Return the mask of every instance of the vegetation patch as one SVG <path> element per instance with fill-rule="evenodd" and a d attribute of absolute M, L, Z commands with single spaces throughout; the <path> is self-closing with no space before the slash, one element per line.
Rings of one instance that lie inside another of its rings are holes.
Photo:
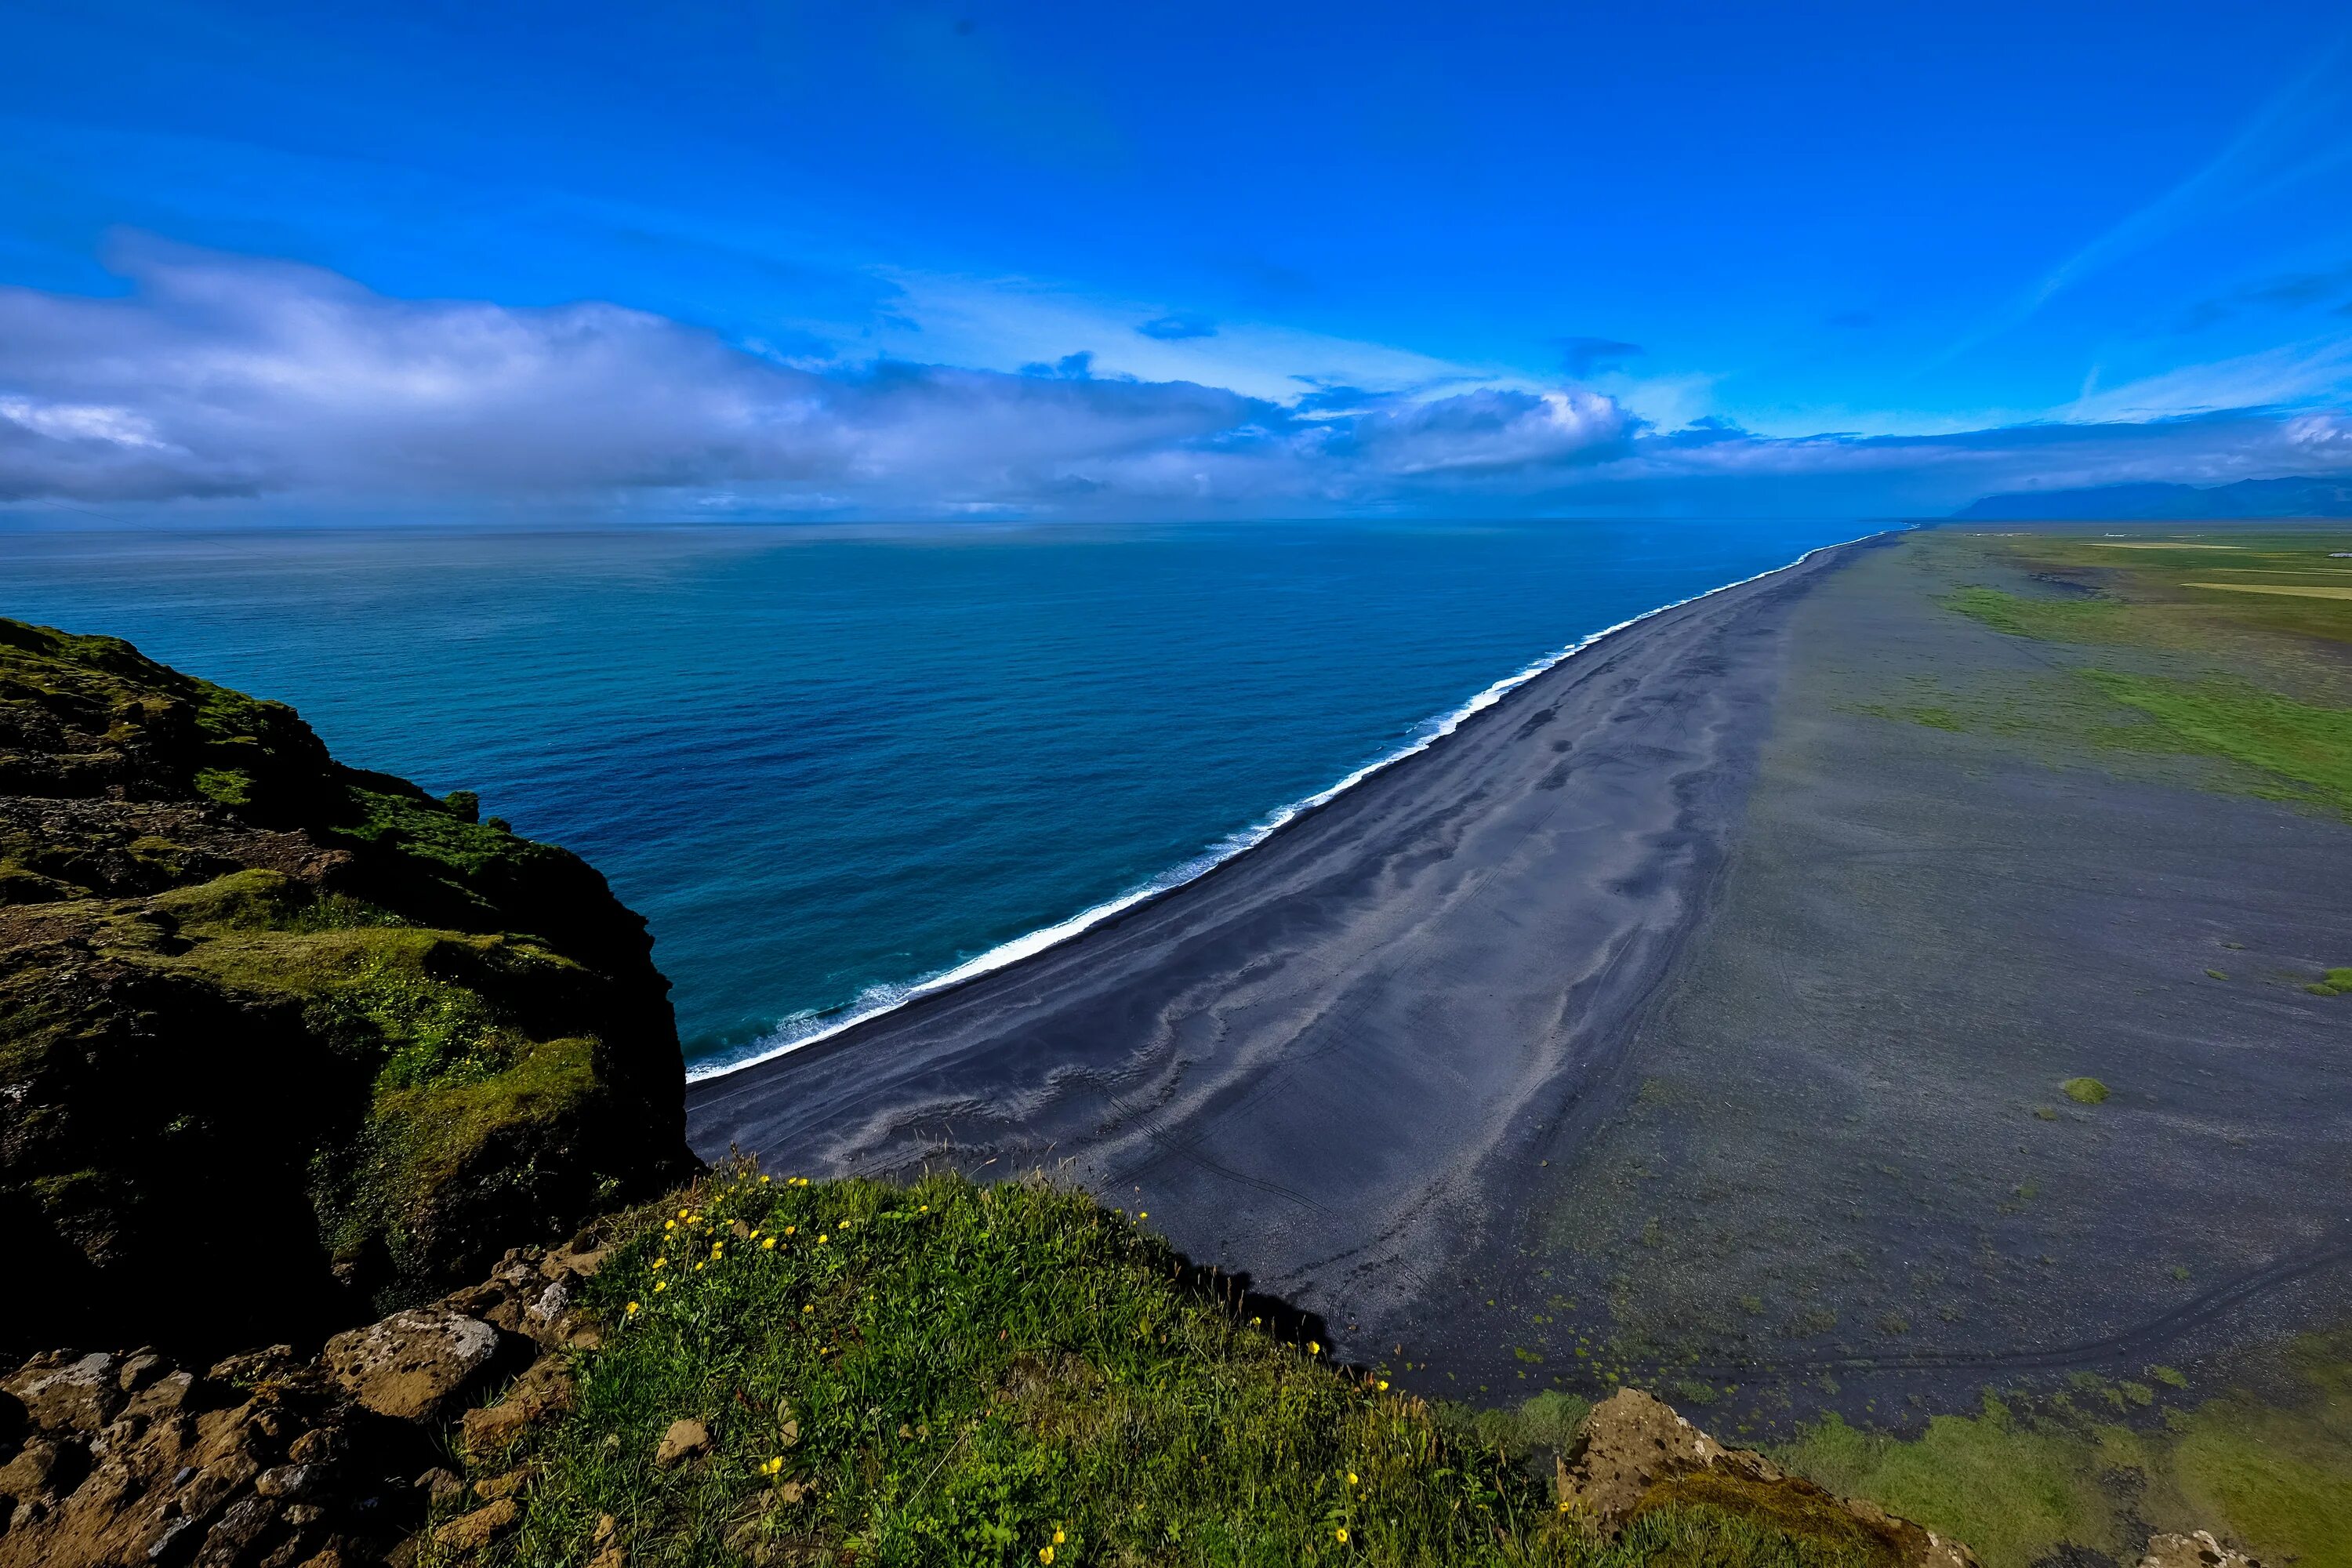
<path fill-rule="evenodd" d="M 1959 588 L 1944 601 L 1947 606 L 2002 633 L 2047 640 L 2089 643 L 2129 640 L 2132 633 L 2126 605 L 2104 597 L 2054 598 L 2026 597 L 1979 585 Z"/>
<path fill-rule="evenodd" d="M 2232 678 L 2185 680 L 2086 669 L 2082 676 L 2118 702 L 2145 713 L 2162 726 L 2181 750 L 2229 759 L 2303 786 L 2295 792 L 2352 815 L 2352 710 L 2304 703 Z"/>
<path fill-rule="evenodd" d="M 2103 1103 L 2109 1096 L 2110 1090 L 2103 1081 L 2092 1077 L 2075 1077 L 2063 1081 L 2060 1086 L 2061 1091 L 2070 1100 L 2079 1104 L 2093 1105 Z"/>
<path fill-rule="evenodd" d="M 1551 1503 L 1545 1468 L 1388 1384 L 1382 1370 L 1336 1367 L 1307 1325 L 1227 1293 L 1123 1216 L 1044 1184 L 980 1187 L 943 1175 L 909 1186 L 769 1181 L 737 1168 L 660 1215 L 640 1214 L 592 1282 L 591 1305 L 609 1326 L 601 1349 L 581 1355 L 575 1408 L 505 1452 L 468 1455 L 476 1479 L 527 1475 L 518 1528 L 477 1562 L 583 1563 L 611 1541 L 634 1563 L 1447 1563 L 1859 1568 L 1866 1562 L 1835 1541 L 1762 1517 L 1738 1497 L 1668 1500 L 1611 1544 L 1594 1541 Z M 1514 1412 L 1513 1437 L 1561 1442 L 1582 1409 L 1559 1397 Z M 699 1423 L 708 1449 L 666 1466 L 656 1459 L 664 1439 L 680 1421 Z M 421 1563 L 446 1561 L 447 1549 L 428 1543 Z"/>
<path fill-rule="evenodd" d="M 2147 1531 L 2210 1530 L 2269 1562 L 2293 1562 L 2304 1568 L 2352 1568 L 2352 1539 L 2341 1523 L 2352 1515 L 2352 1333 L 2305 1335 L 2249 1373 L 2262 1394 L 2234 1392 L 2147 1418 L 2139 1413 L 2156 1402 L 2157 1388 L 2185 1389 L 2188 1379 L 2169 1366 L 2147 1368 L 2148 1384 L 2078 1375 L 2070 1392 L 2028 1409 L 1987 1394 L 1980 1415 L 1938 1417 L 1916 1439 L 1865 1434 L 1830 1416 L 1777 1454 L 1783 1463 L 1832 1490 L 1859 1495 L 1971 1546 L 1988 1568 L 2022 1568 L 2095 1552 L 2130 1563 Z"/>

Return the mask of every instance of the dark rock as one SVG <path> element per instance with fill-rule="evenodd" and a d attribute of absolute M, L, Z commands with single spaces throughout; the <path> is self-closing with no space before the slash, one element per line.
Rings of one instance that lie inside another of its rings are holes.
<path fill-rule="evenodd" d="M 262 1497 L 248 1497 L 230 1506 L 208 1532 L 191 1561 L 191 1568 L 239 1568 L 257 1560 L 259 1554 L 255 1548 L 278 1521 L 278 1504 Z"/>
<path fill-rule="evenodd" d="M 294 711 L 179 674 L 120 642 L 0 621 L 0 1054 L 9 1062 L 10 1135 L 0 1142 L 0 1254 L 44 1289 L 0 1294 L 0 1345 L 153 1341 L 182 1357 L 278 1337 L 307 1341 L 467 1279 L 518 1239 L 565 1232 L 607 1204 L 649 1194 L 688 1172 L 675 1024 L 644 925 L 576 856 L 473 822 L 475 803 L 438 801 L 402 780 L 340 766 Z M 420 1040 L 362 984 L 322 1003 L 289 954 L 325 928 L 349 944 L 356 973 L 434 1001 L 436 1017 L 482 1020 L 475 1036 Z M 401 1083 L 380 1095 L 377 1077 L 397 1057 Z"/>

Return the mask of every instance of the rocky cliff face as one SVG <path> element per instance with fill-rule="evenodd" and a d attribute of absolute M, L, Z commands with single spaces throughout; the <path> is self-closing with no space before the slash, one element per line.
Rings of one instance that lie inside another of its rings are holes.
<path fill-rule="evenodd" d="M 142 1341 L 192 1352 L 313 1335 L 472 1279 L 509 1245 L 571 1228 L 588 1214 L 659 1189 L 686 1171 L 676 1027 L 644 925 L 576 856 L 478 820 L 470 796 L 436 800 L 403 780 L 339 766 L 293 710 L 177 673 L 121 643 L 0 620 L 0 1253 L 11 1260 L 12 1289 L 0 1295 L 0 1348 Z"/>

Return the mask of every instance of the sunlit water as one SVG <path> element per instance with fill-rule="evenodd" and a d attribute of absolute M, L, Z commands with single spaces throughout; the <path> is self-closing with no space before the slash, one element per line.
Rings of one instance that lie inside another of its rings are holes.
<path fill-rule="evenodd" d="M 691 1061 L 704 1068 L 754 1053 L 1224 853 L 1289 805 L 1411 742 L 1483 689 L 1594 631 L 1866 531 L 1848 520 L 1746 521 L 734 528 L 562 532 L 469 530 L 0 531 L 0 615 L 129 637 L 152 656 L 212 679 L 294 703 L 344 761 L 408 775 L 436 793 L 465 786 L 522 832 L 578 849 L 651 921 Z"/>

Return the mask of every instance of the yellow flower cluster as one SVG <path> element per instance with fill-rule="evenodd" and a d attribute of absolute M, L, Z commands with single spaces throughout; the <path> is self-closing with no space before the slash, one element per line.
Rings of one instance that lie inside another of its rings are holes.
<path fill-rule="evenodd" d="M 763 1476 L 772 1477 L 780 1472 L 783 1464 L 783 1458 L 780 1456 L 772 1458 L 758 1467 L 758 1473 Z"/>

